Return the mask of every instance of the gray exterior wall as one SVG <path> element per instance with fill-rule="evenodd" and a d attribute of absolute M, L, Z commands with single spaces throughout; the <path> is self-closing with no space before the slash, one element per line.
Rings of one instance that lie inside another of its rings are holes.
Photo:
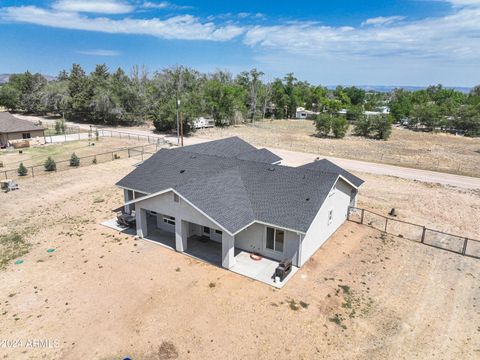
<path fill-rule="evenodd" d="M 335 191 L 330 194 L 327 198 L 317 214 L 309 229 L 302 240 L 301 245 L 299 266 L 302 266 L 326 241 L 346 220 L 348 212 L 348 208 L 352 200 L 351 197 L 353 187 L 343 180 L 339 179 L 334 187 Z M 329 224 L 329 213 L 332 209 L 332 220 Z"/>

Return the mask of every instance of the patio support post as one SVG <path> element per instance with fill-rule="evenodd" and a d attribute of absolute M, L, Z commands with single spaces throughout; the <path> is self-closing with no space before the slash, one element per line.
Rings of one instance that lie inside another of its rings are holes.
<path fill-rule="evenodd" d="M 142 238 L 148 235 L 147 232 L 147 214 L 145 210 L 140 208 L 138 211 L 135 211 L 136 218 L 137 234 L 138 236 Z"/>
<path fill-rule="evenodd" d="M 175 241 L 176 251 L 181 252 L 183 252 L 187 250 L 188 228 L 188 222 L 184 221 L 179 218 L 177 218 L 175 222 Z"/>
<path fill-rule="evenodd" d="M 134 200 L 129 198 L 129 193 L 127 189 L 124 189 L 124 202 L 126 203 L 132 200 Z M 124 208 L 125 213 L 131 214 L 131 206 L 129 205 L 125 205 Z"/>
<path fill-rule="evenodd" d="M 223 230 L 222 239 L 222 267 L 229 269 L 233 267 L 235 264 L 235 248 L 234 244 L 235 240 L 234 236 L 228 234 L 224 231 Z"/>

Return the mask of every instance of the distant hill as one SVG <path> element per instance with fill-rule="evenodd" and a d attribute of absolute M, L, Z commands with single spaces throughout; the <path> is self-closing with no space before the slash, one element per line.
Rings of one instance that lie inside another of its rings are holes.
<path fill-rule="evenodd" d="M 425 89 L 428 87 L 426 86 L 392 86 L 372 85 L 353 85 L 367 91 L 386 92 L 390 92 L 394 90 L 399 88 L 410 91 L 415 91 Z M 454 89 L 461 92 L 468 93 L 473 89 L 469 87 L 451 87 L 445 86 L 445 88 L 450 89 Z M 328 85 L 327 88 L 333 90 L 338 86 L 336 85 Z M 341 86 L 346 86 L 345 84 Z"/>
<path fill-rule="evenodd" d="M 3 73 L 5 74 L 0 74 L 0 84 L 7 83 L 9 81 L 9 77 L 13 74 L 7 74 Z M 50 81 L 55 80 L 55 77 L 53 76 L 41 74 L 48 80 L 46 81 Z"/>

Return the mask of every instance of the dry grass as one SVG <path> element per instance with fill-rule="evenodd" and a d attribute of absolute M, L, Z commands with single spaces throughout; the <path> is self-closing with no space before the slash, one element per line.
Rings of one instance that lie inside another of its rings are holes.
<path fill-rule="evenodd" d="M 285 149 L 313 153 L 321 155 L 397 165 L 402 166 L 467 175 L 480 177 L 480 138 L 468 138 L 445 134 L 439 134 L 416 132 L 400 128 L 394 128 L 391 137 L 388 141 L 381 141 L 354 136 L 350 134 L 343 139 L 321 138 L 315 136 L 315 128 L 312 121 L 298 120 L 277 120 L 258 122 L 254 125 L 245 125 L 223 128 L 204 129 L 196 132 L 195 136 L 212 139 L 233 136 L 239 136 L 257 146 Z"/>
<path fill-rule="evenodd" d="M 280 291 L 216 267 L 195 260 L 149 242 L 139 241 L 98 225 L 101 221 L 114 217 L 112 210 L 121 204 L 123 194 L 112 185 L 130 171 L 135 160 L 122 160 L 51 175 L 48 182 L 30 178 L 25 180 L 21 190 L 0 195 L 2 207 L 9 210 L 0 219 L 0 235 L 28 228 L 38 229 L 27 234 L 26 239 L 32 245 L 28 254 L 22 255 L 23 265 L 10 264 L 1 272 L 0 293 L 0 327 L 3 339 L 49 339 L 59 341 L 56 348 L 22 348 L 0 349 L 2 356 L 10 359 L 114 359 L 126 357 L 152 359 L 224 359 L 228 358 L 261 359 L 412 359 L 416 358 L 475 359 L 479 356 L 480 290 L 478 283 L 480 261 L 463 257 L 379 233 L 367 227 L 347 222 Z M 367 181 L 360 195 L 361 204 L 384 214 L 392 205 L 398 209 L 400 218 L 422 223 L 428 218 L 436 228 L 447 222 L 451 230 L 468 229 L 475 233 L 480 232 L 477 216 L 480 193 L 392 178 L 361 174 Z"/>

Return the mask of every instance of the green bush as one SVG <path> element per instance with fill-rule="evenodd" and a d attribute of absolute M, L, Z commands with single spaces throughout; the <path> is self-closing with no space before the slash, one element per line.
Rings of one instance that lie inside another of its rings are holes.
<path fill-rule="evenodd" d="M 70 166 L 73 167 L 78 167 L 80 164 L 80 158 L 74 153 L 72 153 L 70 160 Z"/>
<path fill-rule="evenodd" d="M 371 121 L 368 117 L 364 116 L 363 116 L 358 120 L 356 121 L 354 127 L 354 131 L 355 135 L 367 137 L 371 135 L 370 134 L 372 130 L 372 125 Z"/>
<path fill-rule="evenodd" d="M 65 132 L 65 121 L 62 119 L 55 121 L 55 130 L 56 134 L 64 134 Z"/>
<path fill-rule="evenodd" d="M 44 164 L 45 170 L 48 171 L 56 171 L 56 164 L 54 160 L 50 157 L 48 157 Z"/>
<path fill-rule="evenodd" d="M 28 173 L 28 169 L 24 166 L 23 162 L 21 162 L 18 169 L 18 175 L 21 176 L 26 176 Z"/>
<path fill-rule="evenodd" d="M 373 120 L 372 121 L 372 129 L 375 134 L 375 138 L 383 140 L 388 140 L 391 134 L 392 130 L 392 121 L 391 117 L 384 115 L 380 116 L 375 116 Z"/>
<path fill-rule="evenodd" d="M 348 130 L 349 125 L 347 120 L 345 117 L 341 116 L 337 116 L 332 119 L 331 127 L 335 138 L 344 138 Z"/>
<path fill-rule="evenodd" d="M 317 131 L 318 134 L 325 137 L 328 136 L 331 130 L 332 126 L 332 116 L 327 114 L 320 114 L 316 117 L 315 122 L 315 124 Z"/>

